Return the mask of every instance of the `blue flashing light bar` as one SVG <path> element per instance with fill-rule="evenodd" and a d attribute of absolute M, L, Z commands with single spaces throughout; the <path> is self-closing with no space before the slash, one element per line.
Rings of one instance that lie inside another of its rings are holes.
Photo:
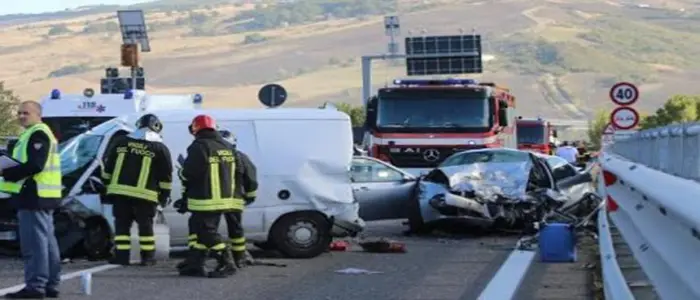
<path fill-rule="evenodd" d="M 128 90 L 126 91 L 125 91 L 124 95 L 124 99 L 129 100 L 133 99 L 134 95 L 134 91 L 132 90 Z"/>
<path fill-rule="evenodd" d="M 401 85 L 405 86 L 410 85 L 417 86 L 440 85 L 473 85 L 478 84 L 477 80 L 473 79 L 395 79 L 394 82 L 395 85 Z"/>
<path fill-rule="evenodd" d="M 53 89 L 51 92 L 50 97 L 52 100 L 56 100 L 60 99 L 61 93 L 58 89 Z"/>
<path fill-rule="evenodd" d="M 201 104 L 203 101 L 203 96 L 200 94 L 195 94 L 193 98 L 193 103 L 197 104 Z"/>

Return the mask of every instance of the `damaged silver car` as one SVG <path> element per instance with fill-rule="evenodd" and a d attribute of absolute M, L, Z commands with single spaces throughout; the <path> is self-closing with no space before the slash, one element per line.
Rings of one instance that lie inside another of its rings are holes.
<path fill-rule="evenodd" d="M 559 157 L 537 154 L 518 150 L 501 148 L 469 150 L 454 154 L 426 175 L 417 178 L 384 162 L 368 158 L 355 158 L 352 175 L 356 186 L 356 197 L 360 203 L 360 215 L 365 221 L 407 218 L 411 231 L 416 233 L 428 231 L 443 223 L 457 221 L 489 229 L 522 229 L 533 224 L 553 210 L 572 212 L 594 192 L 591 182 L 590 169 L 580 170 Z"/>

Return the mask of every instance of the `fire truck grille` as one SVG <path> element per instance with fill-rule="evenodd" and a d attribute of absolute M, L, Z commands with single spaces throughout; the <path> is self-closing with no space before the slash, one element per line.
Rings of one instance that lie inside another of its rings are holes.
<path fill-rule="evenodd" d="M 387 154 L 390 159 L 392 164 L 400 168 L 432 168 L 436 167 L 452 154 L 466 150 L 485 148 L 484 146 L 478 145 L 472 146 L 461 146 L 457 147 L 453 146 L 431 146 L 409 147 L 385 147 L 382 152 Z"/>

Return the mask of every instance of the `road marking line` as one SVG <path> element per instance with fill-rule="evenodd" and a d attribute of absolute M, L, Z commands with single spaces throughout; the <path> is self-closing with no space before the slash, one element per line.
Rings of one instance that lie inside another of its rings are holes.
<path fill-rule="evenodd" d="M 524 251 L 515 249 L 504 262 L 498 271 L 478 297 L 479 300 L 500 300 L 513 299 L 521 284 L 527 272 L 535 257 L 535 251 Z"/>
<path fill-rule="evenodd" d="M 86 269 L 80 270 L 65 274 L 61 276 L 61 281 L 63 281 L 79 277 L 84 273 L 96 273 L 105 271 L 113 269 L 120 267 L 120 265 L 115 265 L 108 264 L 102 265 Z M 4 296 L 4 295 L 18 291 L 25 287 L 24 283 L 6 288 L 0 289 L 0 296 Z"/>

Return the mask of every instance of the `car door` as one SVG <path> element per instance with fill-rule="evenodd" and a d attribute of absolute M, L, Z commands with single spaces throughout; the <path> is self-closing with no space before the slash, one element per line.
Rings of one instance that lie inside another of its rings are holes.
<path fill-rule="evenodd" d="M 350 173 L 355 198 L 359 204 L 359 214 L 362 219 L 366 221 L 397 219 L 407 218 L 406 206 L 412 196 L 415 184 L 415 177 L 400 170 L 384 162 L 367 157 L 354 157 L 352 163 Z"/>

